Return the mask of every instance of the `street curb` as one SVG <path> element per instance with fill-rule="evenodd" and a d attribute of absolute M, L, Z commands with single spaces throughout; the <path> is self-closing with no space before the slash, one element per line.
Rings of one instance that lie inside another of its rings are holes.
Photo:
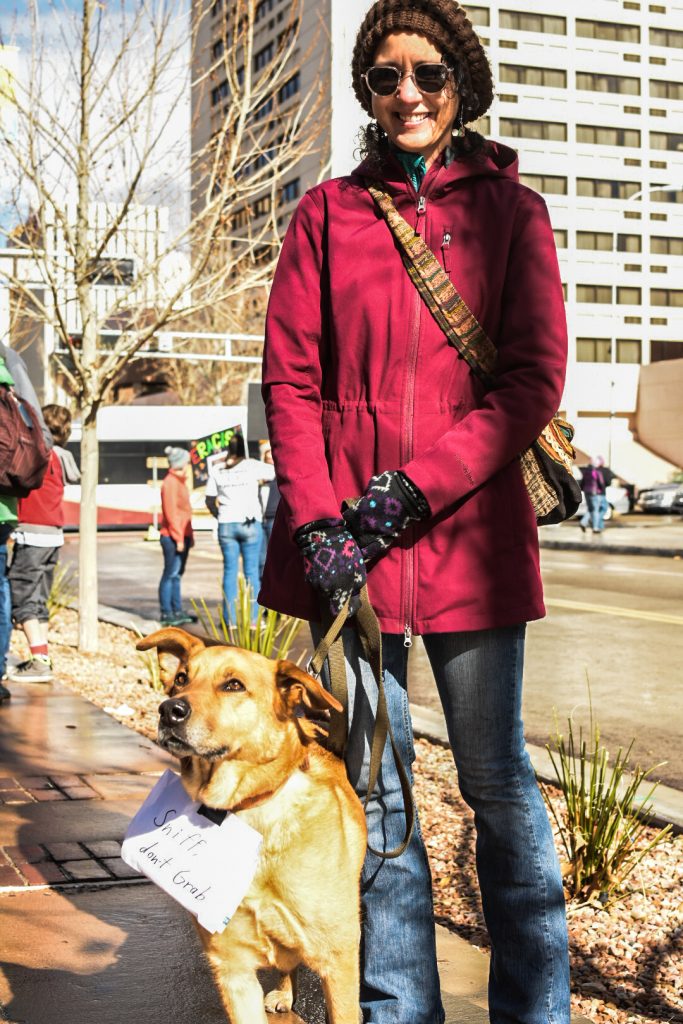
<path fill-rule="evenodd" d="M 683 545 L 679 548 L 671 547 L 651 547 L 636 545 L 613 543 L 606 543 L 577 540 L 557 540 L 540 536 L 539 541 L 540 549 L 601 552 L 605 553 L 635 555 L 674 558 L 683 558 Z"/>
<path fill-rule="evenodd" d="M 661 828 L 670 824 L 675 835 L 683 833 L 683 793 L 661 783 L 648 802 L 652 810 L 647 816 L 648 822 Z M 411 704 L 410 709 L 414 735 L 440 745 L 450 747 L 443 714 L 434 710 Z M 557 780 L 548 752 L 543 748 L 526 743 L 526 747 L 538 779 L 549 784 L 557 784 Z M 639 788 L 639 796 L 643 801 L 652 787 L 652 783 L 647 781 Z"/>

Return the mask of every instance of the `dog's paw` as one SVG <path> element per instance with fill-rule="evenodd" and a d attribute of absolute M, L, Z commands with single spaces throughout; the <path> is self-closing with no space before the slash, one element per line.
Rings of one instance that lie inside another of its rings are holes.
<path fill-rule="evenodd" d="M 293 996 L 291 991 L 276 989 L 270 992 L 265 996 L 264 1005 L 267 1013 L 282 1013 L 291 1011 L 293 1004 Z"/>

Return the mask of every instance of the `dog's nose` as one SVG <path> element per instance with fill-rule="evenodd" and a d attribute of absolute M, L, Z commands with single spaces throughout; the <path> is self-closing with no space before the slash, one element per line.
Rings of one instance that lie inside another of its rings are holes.
<path fill-rule="evenodd" d="M 187 720 L 191 713 L 191 708 L 189 704 L 185 699 L 179 698 L 173 698 L 165 700 L 160 706 L 159 711 L 161 720 L 166 724 L 175 725 Z"/>

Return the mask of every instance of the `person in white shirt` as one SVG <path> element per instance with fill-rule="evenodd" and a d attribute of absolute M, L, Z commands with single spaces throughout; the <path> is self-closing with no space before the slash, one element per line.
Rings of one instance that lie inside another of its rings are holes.
<path fill-rule="evenodd" d="M 239 559 L 241 554 L 244 575 L 254 597 L 253 610 L 254 619 L 256 612 L 256 597 L 260 588 L 260 557 L 263 540 L 262 507 L 259 498 L 259 489 L 262 482 L 274 480 L 274 466 L 247 457 L 243 437 L 236 433 L 231 439 L 224 459 L 216 461 L 210 468 L 205 497 L 207 508 L 218 521 L 218 538 L 224 561 L 223 584 L 223 613 L 227 621 L 234 623 L 236 619 L 236 606 Z"/>

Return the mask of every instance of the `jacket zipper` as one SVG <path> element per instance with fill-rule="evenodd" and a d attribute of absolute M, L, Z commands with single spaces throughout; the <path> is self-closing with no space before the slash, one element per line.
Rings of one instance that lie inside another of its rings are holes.
<path fill-rule="evenodd" d="M 413 326 L 408 353 L 408 374 L 406 388 L 406 430 L 403 462 L 410 461 L 413 455 L 413 432 L 415 393 L 415 384 L 422 306 L 422 300 L 419 293 L 415 288 Z M 412 645 L 412 629 L 415 569 L 414 532 L 412 525 L 409 529 L 412 543 L 405 552 L 403 581 L 404 585 L 404 646 L 408 648 Z M 427 198 L 420 194 L 417 198 L 417 214 L 416 233 L 424 237 L 427 202 Z"/>

